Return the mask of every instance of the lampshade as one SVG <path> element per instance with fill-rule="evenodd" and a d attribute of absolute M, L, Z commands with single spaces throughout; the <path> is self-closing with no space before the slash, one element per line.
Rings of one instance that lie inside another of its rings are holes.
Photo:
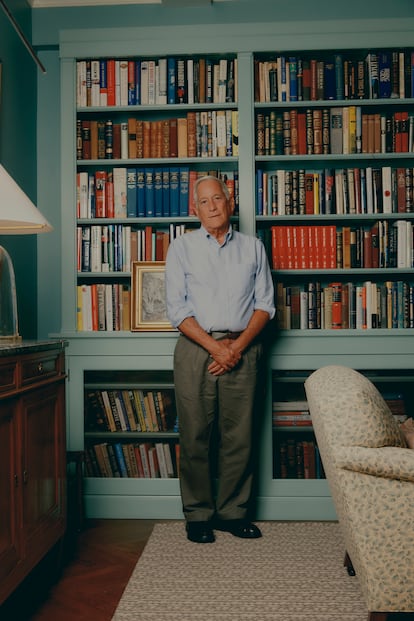
<path fill-rule="evenodd" d="M 0 235 L 34 234 L 51 231 L 52 227 L 4 168 L 0 164 Z M 10 256 L 4 248 L 0 246 L 0 342 L 20 340 L 18 324 L 15 278 L 13 266 Z"/>
<path fill-rule="evenodd" d="M 1 164 L 0 166 L 0 235 L 5 235 L 34 234 L 53 230 L 53 228 L 5 169 Z"/>

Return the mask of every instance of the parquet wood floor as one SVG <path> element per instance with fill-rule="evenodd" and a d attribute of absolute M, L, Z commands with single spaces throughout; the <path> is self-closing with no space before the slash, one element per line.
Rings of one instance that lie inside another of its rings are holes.
<path fill-rule="evenodd" d="M 0 608 L 0 621 L 110 621 L 117 604 L 156 521 L 152 520 L 88 520 L 81 532 L 77 534 L 76 541 L 70 541 L 65 556 L 65 563 L 60 573 L 56 573 L 56 553 L 50 556 L 17 590 Z"/>

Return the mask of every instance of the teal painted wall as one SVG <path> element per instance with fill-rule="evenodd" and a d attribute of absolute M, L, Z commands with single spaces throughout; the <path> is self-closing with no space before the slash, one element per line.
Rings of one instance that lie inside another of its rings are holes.
<path fill-rule="evenodd" d="M 37 73 L 36 66 L 11 25 L 3 11 L 0 11 L 0 60 L 2 64 L 2 83 L 0 109 L 0 161 L 36 205 L 36 128 L 37 112 L 36 107 Z M 15 268 L 18 304 L 20 333 L 25 338 L 35 338 L 37 330 L 37 245 L 35 236 L 0 236 L 0 242 L 10 253 Z M 25 0 L 8 0 L 7 5 L 27 37 L 31 38 L 31 11 Z"/>
<path fill-rule="evenodd" d="M 289 27 L 298 24 L 297 40 L 300 40 L 300 32 L 321 31 L 321 23 L 328 20 L 333 21 L 361 20 L 367 22 L 367 31 L 371 19 L 383 21 L 385 32 L 389 19 L 414 18 L 414 2 L 410 0 L 364 0 L 348 0 L 345 4 L 328 0 L 297 0 L 291 3 L 284 0 L 241 0 L 237 2 L 223 2 L 203 7 L 176 7 L 132 5 L 78 8 L 36 9 L 32 12 L 32 40 L 47 71 L 46 76 L 38 74 L 37 160 L 38 164 L 38 206 L 55 228 L 54 234 L 38 236 L 38 297 L 39 301 L 38 324 L 38 333 L 40 337 L 57 334 L 60 330 L 60 180 L 60 134 L 61 130 L 59 118 L 60 94 L 60 80 L 58 47 L 60 31 L 65 30 L 181 25 L 211 24 L 211 37 L 214 38 L 215 24 L 228 24 L 237 29 L 237 24 L 252 23 L 252 33 L 260 41 L 260 32 L 254 32 L 256 22 L 289 23 Z M 365 45 L 361 35 L 361 48 Z"/>

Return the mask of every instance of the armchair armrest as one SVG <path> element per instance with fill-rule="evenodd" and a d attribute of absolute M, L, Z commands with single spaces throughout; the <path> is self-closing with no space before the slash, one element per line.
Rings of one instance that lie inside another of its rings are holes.
<path fill-rule="evenodd" d="M 335 464 L 340 468 L 384 478 L 414 482 L 414 451 L 407 448 L 394 447 L 367 448 L 358 446 L 346 447 L 336 447 L 335 454 Z"/>

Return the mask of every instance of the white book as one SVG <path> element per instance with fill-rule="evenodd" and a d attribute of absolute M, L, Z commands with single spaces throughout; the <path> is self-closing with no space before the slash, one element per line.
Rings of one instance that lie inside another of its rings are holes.
<path fill-rule="evenodd" d="M 128 106 L 128 60 L 119 60 L 119 80 L 120 84 L 119 89 L 120 94 L 119 96 L 120 102 L 120 106 Z"/>
<path fill-rule="evenodd" d="M 216 115 L 216 124 L 217 146 L 217 157 L 226 157 L 226 118 L 224 110 L 217 110 Z"/>
<path fill-rule="evenodd" d="M 156 90 L 155 79 L 156 81 L 155 72 L 155 60 L 149 60 L 148 63 L 148 105 L 154 105 L 156 101 L 155 100 L 156 95 L 155 94 Z"/>
<path fill-rule="evenodd" d="M 114 212 L 115 218 L 127 218 L 127 171 L 126 167 L 115 167 L 113 170 L 114 196 Z"/>
<path fill-rule="evenodd" d="M 159 58 L 156 67 L 156 103 L 162 105 L 167 105 L 167 58 Z"/>
<path fill-rule="evenodd" d="M 87 103 L 86 84 L 86 61 L 77 61 L 77 69 L 76 92 L 76 99 L 77 107 L 86 107 Z"/>
<path fill-rule="evenodd" d="M 285 200 L 285 170 L 278 169 L 277 172 L 277 188 L 278 196 L 277 200 L 278 210 L 278 215 L 286 215 Z"/>
<path fill-rule="evenodd" d="M 126 122 L 121 122 L 121 159 L 129 159 L 128 137 L 128 123 Z"/>
<path fill-rule="evenodd" d="M 101 105 L 100 96 L 100 60 L 91 60 L 91 106 L 95 107 L 99 107 Z"/>
<path fill-rule="evenodd" d="M 161 478 L 168 478 L 168 474 L 165 456 L 163 445 L 161 442 L 156 442 L 155 445 L 158 460 L 160 475 Z"/>
<path fill-rule="evenodd" d="M 92 331 L 92 304 L 91 287 L 88 285 L 82 285 L 82 327 L 83 331 Z"/>
<path fill-rule="evenodd" d="M 163 443 L 163 446 L 165 457 L 167 472 L 167 476 L 170 478 L 174 478 L 174 469 L 171 454 L 171 448 L 169 443 Z"/>
<path fill-rule="evenodd" d="M 105 284 L 105 305 L 106 327 L 106 331 L 113 331 L 113 315 L 112 284 Z"/>
<path fill-rule="evenodd" d="M 383 166 L 382 169 L 382 189 L 383 209 L 383 213 L 392 213 L 392 171 L 391 166 Z"/>
<path fill-rule="evenodd" d="M 193 104 L 194 102 L 194 59 L 188 59 L 187 62 L 187 104 Z"/>
<path fill-rule="evenodd" d="M 148 61 L 142 59 L 141 64 L 140 76 L 141 78 L 141 105 L 145 105 L 149 103 L 148 98 L 148 82 L 149 78 L 148 73 Z"/>
<path fill-rule="evenodd" d="M 77 175 L 77 194 L 78 210 L 79 218 L 90 218 L 90 214 L 88 214 L 88 207 L 89 203 L 88 199 L 89 187 L 89 179 L 88 172 L 78 172 Z"/>
<path fill-rule="evenodd" d="M 124 226 L 122 229 L 122 238 L 123 254 L 122 252 L 123 260 L 123 271 L 128 272 L 131 268 L 131 226 Z"/>
<path fill-rule="evenodd" d="M 226 100 L 227 78 L 227 59 L 220 59 L 219 64 L 219 82 L 218 97 L 219 103 L 224 103 Z"/>
<path fill-rule="evenodd" d="M 91 238 L 90 245 L 91 243 L 90 258 L 90 262 L 91 272 L 101 272 L 102 264 L 102 233 L 100 225 L 91 225 Z"/>

